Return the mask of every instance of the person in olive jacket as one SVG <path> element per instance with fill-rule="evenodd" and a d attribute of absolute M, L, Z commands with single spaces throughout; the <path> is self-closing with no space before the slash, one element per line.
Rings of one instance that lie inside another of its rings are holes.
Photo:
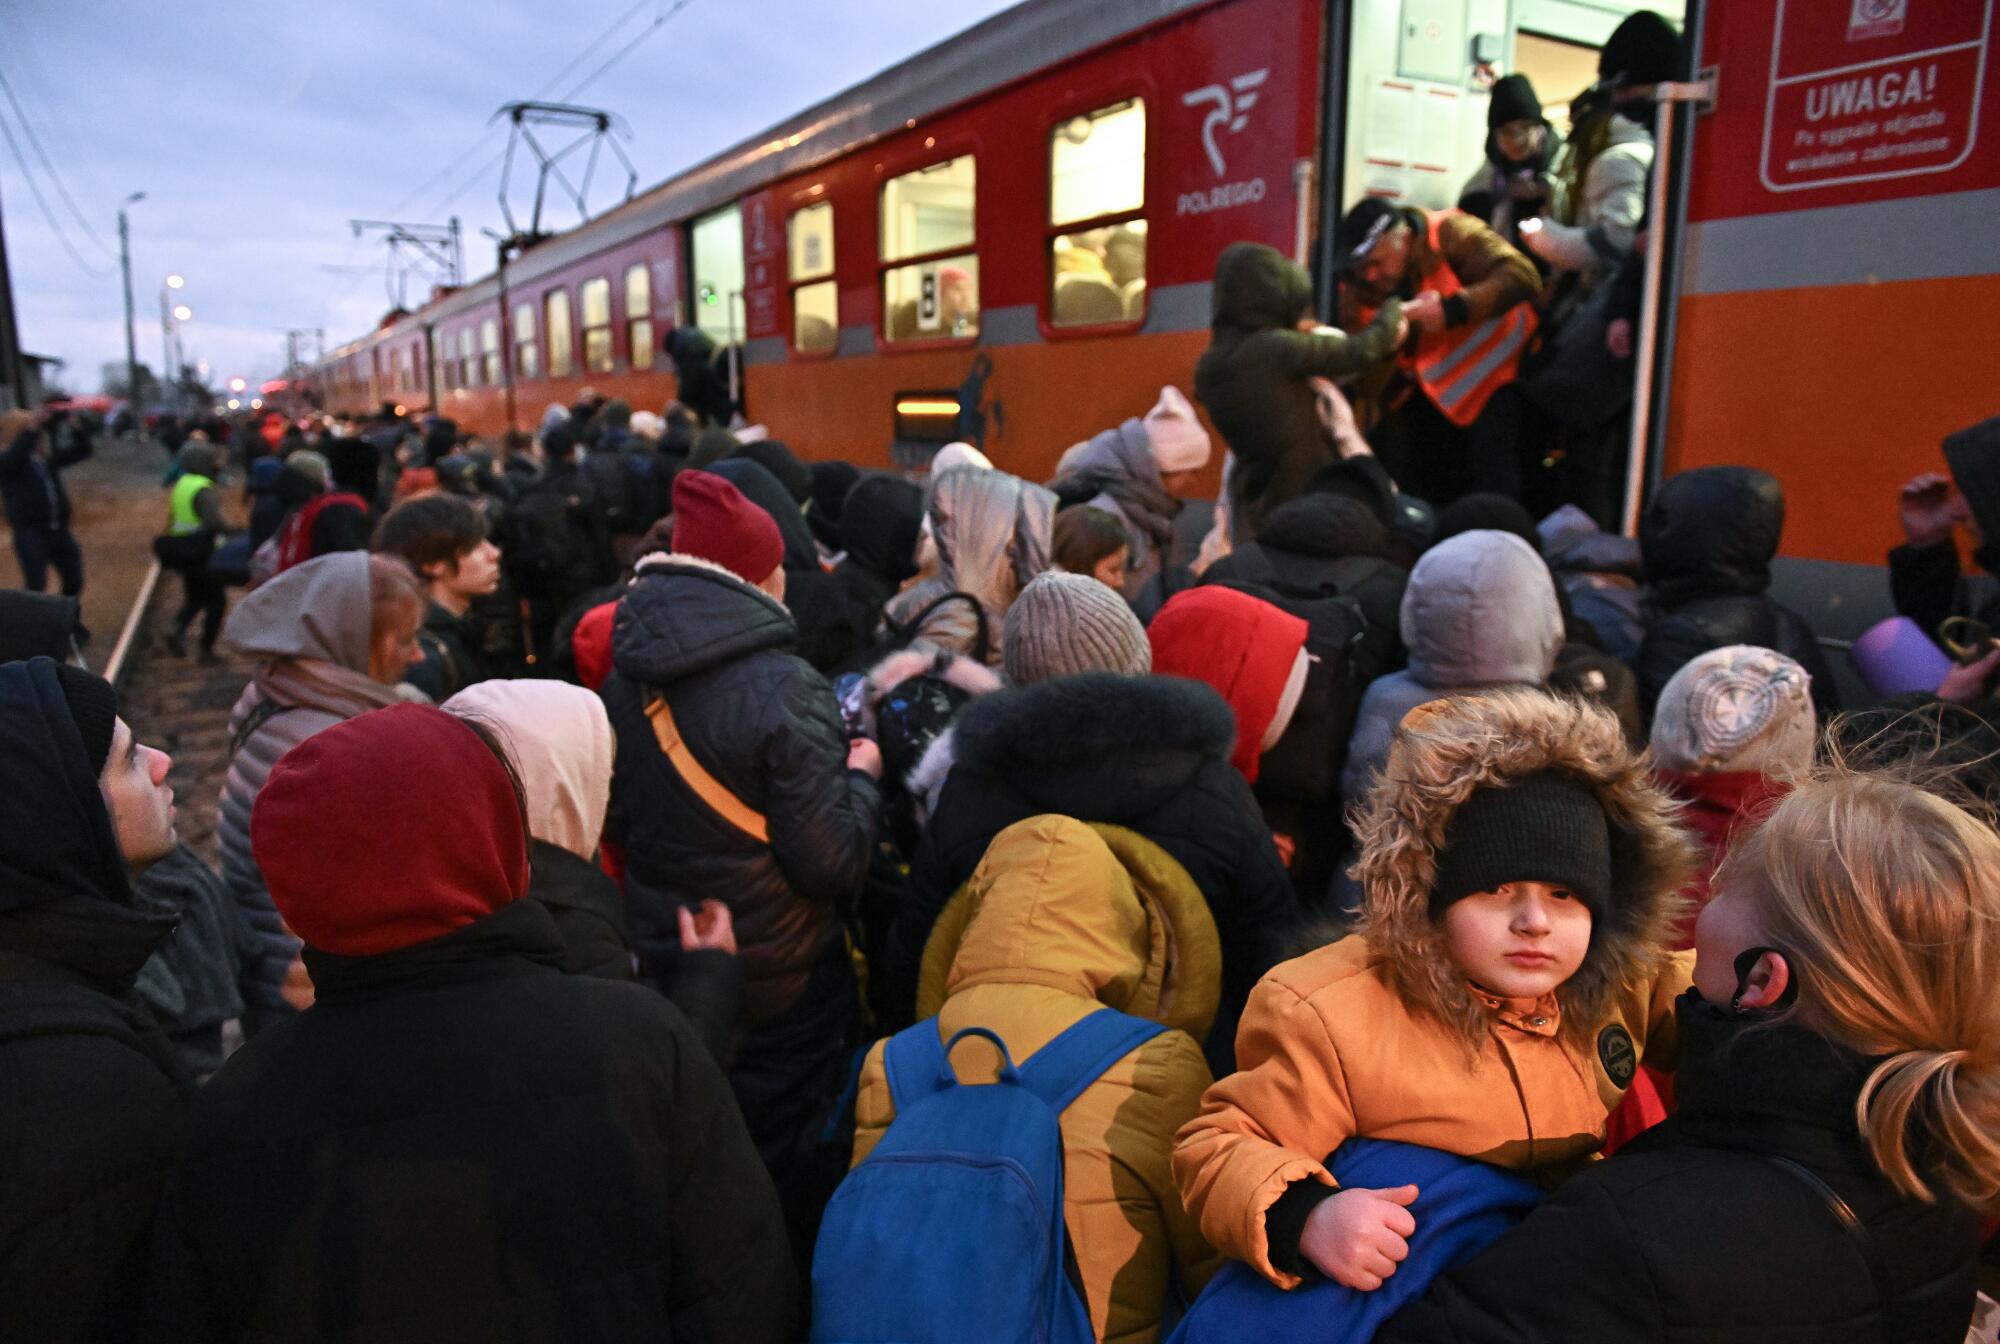
<path fill-rule="evenodd" d="M 872 741 L 850 742 L 830 683 L 794 652 L 799 626 L 785 606 L 785 544 L 773 517 L 726 480 L 707 470 L 686 470 L 675 480 L 673 550 L 641 557 L 613 620 L 613 674 L 601 690 L 617 737 L 609 834 L 624 852 L 626 896 L 643 975 L 671 984 L 680 947 L 678 912 L 714 899 L 730 907 L 740 954 L 743 982 L 731 1079 L 753 1137 L 789 1200 L 804 1187 L 788 1177 L 800 1151 L 812 1148 L 843 1084 L 846 1053 L 859 1042 L 859 998 L 836 906 L 862 888 L 878 832 L 880 755 Z"/>
<path fill-rule="evenodd" d="M 355 717 L 311 737 L 278 763 L 259 798 L 252 825 L 256 857 L 278 909 L 300 936 L 318 996 L 311 1007 L 255 1036 L 207 1083 L 196 1103 L 191 1140 L 161 1205 L 147 1305 L 147 1337 L 163 1341 L 632 1340 L 790 1341 L 800 1322 L 800 1295 L 777 1201 L 718 1068 L 679 1012 L 646 987 L 561 972 L 564 944 L 548 908 L 529 898 L 529 830 L 507 766 L 465 722 L 435 707 L 405 704 Z"/>
<path fill-rule="evenodd" d="M 1316 473 L 1337 461 L 1336 450 L 1321 420 L 1313 378 L 1345 378 L 1388 360 L 1396 350 L 1403 328 L 1399 303 L 1391 298 L 1366 328 L 1353 335 L 1320 326 L 1312 311 L 1312 282 L 1305 270 L 1265 244 L 1237 243 L 1225 249 L 1217 263 L 1212 290 L 1211 342 L 1195 367 L 1194 391 L 1234 457 L 1226 476 L 1232 537 L 1241 542 L 1255 536 L 1267 511 L 1299 495 Z"/>
<path fill-rule="evenodd" d="M 87 672 L 39 657 L 0 665 L 0 795 L 6 798 L 7 825 L 0 829 L 0 1320 L 6 1338 L 43 1341 L 127 1339 L 136 1325 L 155 1209 L 184 1137 L 192 1085 L 167 1039 L 132 992 L 140 967 L 174 927 L 173 915 L 146 909 L 135 899 L 129 879 L 174 851 L 176 841 L 168 756 L 134 741 L 111 685 Z"/>

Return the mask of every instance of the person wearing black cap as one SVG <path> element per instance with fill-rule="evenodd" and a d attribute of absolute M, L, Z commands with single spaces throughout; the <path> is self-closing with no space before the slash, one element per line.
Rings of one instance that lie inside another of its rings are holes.
<path fill-rule="evenodd" d="M 1530 252 L 1559 271 L 1581 274 L 1587 290 L 1629 257 L 1646 207 L 1646 186 L 1653 160 L 1653 95 L 1656 85 L 1681 77 L 1682 55 L 1679 33 L 1657 13 L 1639 10 L 1622 21 L 1600 51 L 1598 83 L 1571 104 L 1572 136 L 1558 171 L 1559 207 L 1556 216 L 1523 228 L 1520 234 Z"/>
<path fill-rule="evenodd" d="M 1387 773 L 1356 813 L 1364 907 L 1355 933 L 1275 968 L 1253 990 L 1236 1038 L 1238 1071 L 1208 1089 L 1199 1115 L 1182 1128 L 1173 1163 L 1183 1198 L 1214 1245 L 1288 1290 L 1314 1269 L 1359 1292 L 1381 1288 L 1407 1252 L 1416 1186 L 1337 1189 L 1324 1162 L 1348 1138 L 1386 1138 L 1530 1172 L 1568 1165 L 1593 1153 L 1641 1058 L 1673 1043 L 1673 1002 L 1691 984 L 1692 956 L 1666 952 L 1693 851 L 1672 803 L 1607 711 L 1529 690 L 1458 696 L 1413 710 L 1396 732 Z"/>
<path fill-rule="evenodd" d="M 2000 597 L 1989 582 L 1979 583 L 1961 573 L 1959 534 L 1964 531 L 1975 564 L 1989 574 L 2000 574 L 2000 419 L 2000 415 L 1947 436 L 1941 449 L 1948 472 L 1921 473 L 1902 488 L 1898 503 L 1905 541 L 1888 552 L 1888 566 L 1895 611 L 1914 620 L 1932 639 L 1941 641 L 1941 626 L 1952 616 L 1970 616 L 2000 635 Z"/>
<path fill-rule="evenodd" d="M 1338 224 L 1335 239 L 1341 274 L 1340 326 L 1357 332 L 1390 300 L 1399 298 L 1411 331 L 1393 363 L 1381 363 L 1350 391 L 1354 407 L 1374 449 L 1402 488 L 1441 506 L 1470 488 L 1520 492 L 1513 419 L 1481 420 L 1493 393 L 1513 380 L 1538 324 L 1532 302 L 1542 289 L 1536 265 L 1486 224 L 1457 211 L 1431 211 L 1370 197 L 1357 204 Z"/>
<path fill-rule="evenodd" d="M 0 665 L 0 791 L 7 799 L 7 826 L 0 830 L 0 1088 L 0 1293 L 10 1339 L 129 1339 L 137 1325 L 145 1259 L 158 1200 L 183 1138 L 192 1086 L 165 1036 L 132 994 L 135 976 L 175 921 L 134 899 L 132 879 L 176 847 L 168 756 L 135 742 L 109 683 L 80 669 L 37 658 Z"/>
<path fill-rule="evenodd" d="M 1564 142 L 1547 119 L 1529 77 L 1516 72 L 1498 79 L 1490 91 L 1487 115 L 1489 134 L 1485 143 L 1485 157 L 1462 189 L 1457 208 L 1484 221 L 1517 249 L 1524 245 L 1517 227 L 1522 221 L 1545 214 L 1553 200 L 1553 184 L 1548 172 Z"/>

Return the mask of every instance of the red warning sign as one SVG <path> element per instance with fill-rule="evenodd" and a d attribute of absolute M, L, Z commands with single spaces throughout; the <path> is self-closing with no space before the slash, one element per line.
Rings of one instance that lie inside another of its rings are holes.
<path fill-rule="evenodd" d="M 1995 0 L 1779 0 L 1774 23 L 1760 174 L 1770 192 L 1788 192 L 1949 171 L 1966 161 L 1975 146 Z"/>

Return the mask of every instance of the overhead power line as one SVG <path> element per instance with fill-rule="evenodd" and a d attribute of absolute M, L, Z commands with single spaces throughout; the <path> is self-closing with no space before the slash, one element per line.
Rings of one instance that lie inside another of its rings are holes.
<path fill-rule="evenodd" d="M 109 258 L 115 258 L 118 254 L 96 234 L 93 226 L 76 204 L 43 146 L 3 70 L 0 70 L 0 89 L 13 109 L 19 123 L 57 192 L 87 238 Z"/>
<path fill-rule="evenodd" d="M 30 170 L 11 126 L 6 119 L 0 117 L 0 134 L 3 134 L 41 212 L 60 243 L 80 270 L 92 278 L 103 278 L 111 273 L 111 266 L 97 268 L 87 261 L 71 242 L 65 229 L 51 208 L 39 184 Z"/>

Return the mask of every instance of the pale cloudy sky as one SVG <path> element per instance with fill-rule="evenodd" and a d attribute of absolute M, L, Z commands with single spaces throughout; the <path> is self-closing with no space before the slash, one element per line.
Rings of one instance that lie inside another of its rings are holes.
<path fill-rule="evenodd" d="M 172 5 L 126 0 L 0 0 L 0 115 L 30 173 L 0 136 L 0 201 L 24 347 L 69 361 L 61 381 L 72 391 L 97 391 L 101 364 L 125 358 L 115 214 L 127 194 L 148 193 L 130 212 L 139 359 L 160 368 L 159 288 L 169 271 L 187 277 L 182 298 L 195 312 L 182 340 L 210 365 L 212 383 L 276 372 L 288 327 L 324 327 L 329 346 L 367 330 L 387 307 L 380 241 L 353 242 L 346 221 L 356 217 L 440 222 L 456 212 L 464 228 L 469 276 L 490 270 L 491 244 L 478 230 L 502 225 L 496 195 L 507 128 L 487 123 L 502 102 L 537 97 L 604 107 L 626 119 L 640 190 L 1006 7 L 1012 0 L 716 0 L 586 0 L 568 5 L 541 0 L 198 0 Z M 607 157 L 592 198 L 597 209 L 619 200 L 623 175 Z M 517 172 L 515 198 L 521 219 L 533 178 Z M 636 40 L 637 45 L 586 87 L 577 88 Z M 39 187 L 61 235 L 44 216 L 31 187 Z"/>

